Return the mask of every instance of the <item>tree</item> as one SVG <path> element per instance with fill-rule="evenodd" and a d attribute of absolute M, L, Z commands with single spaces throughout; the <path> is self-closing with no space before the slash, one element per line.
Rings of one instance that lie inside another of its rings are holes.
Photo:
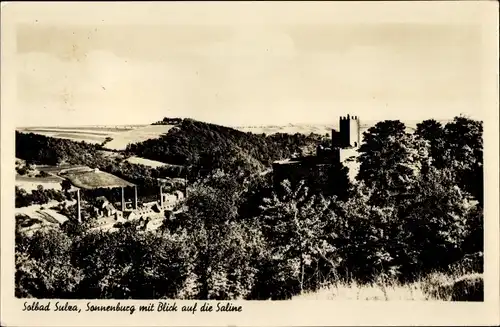
<path fill-rule="evenodd" d="M 311 195 L 304 182 L 300 183 L 297 188 L 292 190 L 289 182 L 285 181 L 282 185 L 284 189 L 284 194 L 280 196 L 275 194 L 270 198 L 265 200 L 260 218 L 263 230 L 268 246 L 269 251 L 266 259 L 263 263 L 261 278 L 262 278 L 260 289 L 261 296 L 266 295 L 272 298 L 287 298 L 298 293 L 319 287 L 321 280 L 320 276 L 327 274 L 332 270 L 336 268 L 335 249 L 328 241 L 328 234 L 332 229 L 332 213 L 329 208 L 330 202 L 321 196 Z M 263 288 L 267 288 L 265 294 Z"/>
<path fill-rule="evenodd" d="M 49 200 L 49 196 L 48 198 L 47 194 L 42 185 L 38 185 L 36 190 L 32 190 L 32 198 L 34 203 L 39 204 L 44 204 L 48 202 Z"/>
<path fill-rule="evenodd" d="M 335 222 L 332 243 L 338 250 L 338 254 L 341 259 L 337 271 L 338 278 L 347 282 L 354 280 L 362 283 L 373 282 L 375 278 L 381 274 L 389 274 L 393 277 L 398 274 L 398 268 L 394 262 L 393 252 L 394 244 L 392 237 L 392 230 L 398 226 L 396 211 L 393 206 L 381 206 L 370 204 L 374 190 L 366 187 L 362 182 L 356 185 L 356 190 L 346 201 L 338 203 L 337 218 Z"/>
<path fill-rule="evenodd" d="M 150 233 L 138 233 L 136 222 L 120 228 L 120 232 L 114 233 L 99 231 L 88 232 L 80 237 L 73 243 L 74 263 L 84 274 L 76 292 L 79 298 L 149 299 L 170 298 L 176 298 L 184 286 L 188 271 L 189 257 L 189 243 L 184 240 L 183 235 L 179 235 L 177 238 Z"/>
<path fill-rule="evenodd" d="M 395 231 L 391 238 L 398 244 L 395 255 L 397 261 L 402 265 L 406 275 L 410 276 L 413 271 L 423 273 L 444 268 L 464 255 L 464 243 L 468 234 L 468 220 L 474 217 L 476 206 L 468 193 L 460 189 L 455 180 L 453 172 L 448 169 L 439 169 L 432 167 L 418 178 L 417 182 L 412 185 L 412 197 L 408 199 L 398 207 L 398 219 Z"/>
<path fill-rule="evenodd" d="M 66 193 L 71 189 L 72 185 L 70 181 L 66 179 L 64 179 L 61 183 L 61 185 L 62 191 Z"/>
<path fill-rule="evenodd" d="M 244 188 L 231 177 L 220 172 L 202 181 L 194 184 L 189 191 L 189 196 L 186 202 L 187 211 L 179 215 L 174 223 L 169 223 L 165 226 L 168 233 L 181 234 L 186 233 L 191 254 L 190 264 L 192 268 L 189 279 L 193 284 L 182 296 L 193 299 L 223 299 L 246 298 L 253 286 L 256 273 L 256 263 L 263 252 L 260 231 L 252 222 L 239 220 L 238 209 L 241 200 L 240 196 L 243 192 Z"/>
<path fill-rule="evenodd" d="M 430 154 L 434 165 L 438 167 L 443 167 L 444 161 L 446 143 L 445 136 L 445 132 L 444 128 L 441 123 L 433 119 L 429 119 L 417 124 L 417 127 L 414 133 L 417 137 L 428 142 L 430 147 Z"/>
<path fill-rule="evenodd" d="M 440 123 L 434 120 L 427 120 L 417 125 L 415 136 L 428 142 L 430 146 L 430 153 L 433 165 L 440 169 L 446 168 L 451 170 L 454 174 L 461 188 L 470 192 L 482 205 L 483 199 L 483 140 L 482 135 L 483 131 L 482 122 L 465 117 L 461 116 L 453 118 L 455 119 L 448 123 L 443 127 Z"/>
<path fill-rule="evenodd" d="M 445 139 L 447 146 L 446 157 L 446 166 L 455 171 L 457 177 L 460 181 L 460 185 L 474 196 L 482 205 L 483 201 L 484 187 L 483 162 L 483 126 L 481 121 L 477 121 L 461 116 L 456 118 L 445 126 Z"/>
<path fill-rule="evenodd" d="M 71 298 L 81 279 L 81 271 L 72 266 L 71 261 L 71 239 L 66 235 L 57 229 L 39 230 L 31 237 L 22 234 L 18 234 L 16 240 L 16 297 L 51 298 Z"/>
<path fill-rule="evenodd" d="M 32 195 L 27 193 L 25 189 L 15 186 L 15 207 L 18 208 L 28 206 L 32 204 L 33 200 Z"/>
<path fill-rule="evenodd" d="M 426 169 L 429 159 L 427 146 L 420 140 L 405 131 L 405 125 L 401 122 L 396 120 L 380 122 L 363 134 L 364 140 L 359 150 L 360 154 L 359 158 L 360 166 L 358 174 L 356 178 L 361 181 L 368 187 L 374 190 L 371 200 L 381 204 L 386 204 L 387 201 L 396 203 L 401 196 L 407 195 L 408 184 L 412 182 L 422 169 Z"/>

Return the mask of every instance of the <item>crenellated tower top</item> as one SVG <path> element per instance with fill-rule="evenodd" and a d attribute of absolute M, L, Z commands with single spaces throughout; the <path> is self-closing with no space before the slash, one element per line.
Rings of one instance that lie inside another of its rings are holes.
<path fill-rule="evenodd" d="M 358 147 L 360 143 L 360 130 L 359 117 L 355 115 L 352 116 L 348 113 L 347 116 L 341 116 L 339 124 L 340 132 L 339 130 L 340 138 L 340 142 L 342 147 L 349 148 L 354 147 Z"/>

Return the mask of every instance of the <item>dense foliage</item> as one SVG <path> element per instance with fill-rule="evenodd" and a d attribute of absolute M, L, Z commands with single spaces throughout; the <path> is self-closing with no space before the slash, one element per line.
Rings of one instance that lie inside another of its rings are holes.
<path fill-rule="evenodd" d="M 37 189 L 33 189 L 30 194 L 25 190 L 16 186 L 15 189 L 15 206 L 16 208 L 29 206 L 34 204 L 38 204 L 40 205 L 45 204 L 52 200 L 60 202 L 66 199 L 70 200 L 71 196 L 65 194 L 59 190 L 51 189 L 44 189 L 42 185 L 38 185 Z"/>
<path fill-rule="evenodd" d="M 222 169 L 227 171 L 242 170 L 254 171 L 264 166 L 268 166 L 275 160 L 286 158 L 301 152 L 303 147 L 318 143 L 321 137 L 317 135 L 306 136 L 298 133 L 293 135 L 279 133 L 268 136 L 242 132 L 228 127 L 196 121 L 189 119 L 185 119 L 175 128 L 170 129 L 167 134 L 158 139 L 152 139 L 139 143 L 127 145 L 127 151 L 141 157 L 173 164 L 194 166 L 203 171 L 208 167 L 212 169 Z"/>
<path fill-rule="evenodd" d="M 114 233 L 70 229 L 40 231 L 31 237 L 18 233 L 16 245 L 16 295 L 24 297 L 112 298 L 257 299 L 286 299 L 302 292 L 314 290 L 339 280 L 346 282 L 370 283 L 382 278 L 393 278 L 405 282 L 414 280 L 428 273 L 448 270 L 467 259 L 472 260 L 471 271 L 481 272 L 483 244 L 483 213 L 479 179 L 482 174 L 482 124 L 460 116 L 443 127 L 433 122 L 423 122 L 414 134 L 406 133 L 404 124 L 398 121 L 382 121 L 365 133 L 359 159 L 360 167 L 357 179 L 347 195 L 342 197 L 327 189 L 336 187 L 333 179 L 326 179 L 319 189 L 313 180 L 305 180 L 292 187 L 287 180 L 277 189 L 273 187 L 270 174 L 244 174 L 235 167 L 231 170 L 224 162 L 189 185 L 186 211 L 166 216 L 162 227 L 155 231 L 142 231 L 131 224 Z M 185 160 L 189 158 L 181 145 L 176 151 L 158 140 L 154 153 L 176 153 Z M 238 144 L 240 150 L 245 148 L 231 137 L 220 149 Z M 202 146 L 185 138 L 185 148 L 191 144 L 193 153 Z M 219 141 L 222 136 L 214 132 L 213 137 Z M 260 155 L 258 161 L 264 165 L 264 155 Z"/>
<path fill-rule="evenodd" d="M 443 126 L 434 120 L 427 120 L 418 125 L 415 134 L 422 139 L 428 141 L 430 150 L 432 162 L 435 167 L 439 169 L 449 169 L 460 187 L 471 194 L 477 200 L 482 204 L 483 200 L 484 179 L 483 172 L 483 127 L 482 122 L 469 119 L 465 117 L 456 117 L 454 120 Z"/>

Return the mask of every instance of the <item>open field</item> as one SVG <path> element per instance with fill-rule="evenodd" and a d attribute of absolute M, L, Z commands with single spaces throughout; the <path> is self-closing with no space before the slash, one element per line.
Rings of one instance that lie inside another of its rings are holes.
<path fill-rule="evenodd" d="M 139 124 L 137 125 L 103 125 L 81 126 L 47 126 L 25 127 L 19 127 L 18 130 L 26 131 L 28 132 L 32 131 L 36 131 L 45 129 L 61 131 L 69 130 L 74 131 L 86 131 L 109 132 L 115 132 L 131 130 L 131 129 L 148 126 L 144 124 Z"/>
<path fill-rule="evenodd" d="M 105 142 L 107 138 L 113 139 L 105 145 L 105 148 L 115 150 L 124 150 L 129 143 L 141 142 L 150 139 L 159 137 L 169 131 L 174 125 L 128 125 L 126 126 L 93 126 L 71 127 L 32 127 L 18 128 L 17 130 L 21 132 L 32 133 L 43 135 L 51 137 L 67 139 L 79 142 L 83 141 L 94 144 L 101 144 Z"/>
<path fill-rule="evenodd" d="M 83 141 L 94 144 L 102 144 L 108 137 L 111 138 L 119 137 L 120 134 L 147 126 L 148 125 L 141 125 L 137 126 L 93 126 L 71 127 L 38 127 L 18 128 L 18 131 L 29 133 L 39 134 L 56 138 L 61 138 L 76 141 Z"/>
<path fill-rule="evenodd" d="M 89 170 L 90 168 L 86 166 L 80 165 L 72 165 L 67 164 L 63 165 L 56 166 L 46 165 L 40 165 L 36 167 L 39 171 L 43 171 L 50 174 L 54 174 L 56 175 L 69 170 L 75 171 L 76 170 Z"/>
<path fill-rule="evenodd" d="M 52 169 L 54 172 L 51 171 L 50 166 L 38 166 L 40 167 L 33 168 L 22 175 L 16 173 L 15 180 L 15 185 L 20 188 L 30 192 L 37 189 L 40 184 L 44 189 L 50 189 L 61 190 L 61 183 L 64 179 L 56 175 L 56 170 Z M 25 161 L 17 158 L 16 159 L 16 167 L 25 167 Z M 42 171 L 50 175 L 42 177 L 37 175 Z"/>
<path fill-rule="evenodd" d="M 48 165 L 35 165 L 34 168 L 36 172 L 44 172 L 50 175 L 49 176 L 41 177 L 30 176 L 26 175 L 22 175 L 16 174 L 15 181 L 15 185 L 29 192 L 38 188 L 39 184 L 45 189 L 49 189 L 62 190 L 61 182 L 65 179 L 59 175 L 71 171 L 71 172 L 80 171 L 90 170 L 90 168 L 85 166 L 77 165 L 67 165 L 54 166 Z M 16 158 L 16 161 L 23 162 L 25 161 Z"/>
<path fill-rule="evenodd" d="M 134 156 L 127 159 L 125 160 L 130 163 L 143 165 L 155 168 L 160 167 L 171 166 L 175 166 L 180 167 L 182 166 L 173 165 L 157 161 L 139 157 Z"/>
<path fill-rule="evenodd" d="M 24 182 L 43 183 L 59 183 L 64 179 L 62 178 L 57 176 L 39 177 L 30 177 L 26 176 L 16 175 L 16 181 Z"/>
<path fill-rule="evenodd" d="M 182 167 L 182 166 L 170 164 L 154 160 L 152 160 L 140 157 L 134 156 L 127 158 L 122 154 L 117 152 L 113 152 L 108 150 L 102 150 L 98 152 L 108 158 L 114 159 L 118 162 L 126 161 L 132 164 L 142 165 L 154 168 L 163 167 Z"/>
<path fill-rule="evenodd" d="M 108 136 L 108 134 L 98 135 L 91 133 L 90 134 L 83 131 L 61 131 L 63 130 L 57 132 L 53 130 L 49 131 L 43 130 L 31 130 L 27 131 L 22 129 L 22 132 L 39 134 L 45 136 L 57 138 L 66 139 L 77 142 L 84 141 L 88 143 L 95 144 L 102 144 Z"/>
<path fill-rule="evenodd" d="M 249 126 L 238 126 L 232 127 L 238 130 L 245 132 L 250 132 L 256 134 L 265 134 L 267 135 L 279 133 L 295 134 L 298 133 L 308 135 L 311 133 L 320 134 L 318 135 L 330 134 L 332 128 L 336 128 L 335 124 L 290 124 L 286 125 L 277 125 Z"/>
<path fill-rule="evenodd" d="M 16 175 L 16 178 L 15 185 L 22 189 L 26 190 L 27 192 L 31 192 L 32 190 L 36 190 L 40 184 L 44 189 L 51 189 L 60 190 L 62 189 L 61 184 L 62 180 L 57 182 L 53 181 L 42 180 L 36 179 L 18 179 Z"/>
<path fill-rule="evenodd" d="M 308 135 L 312 133 L 323 135 L 327 134 L 330 135 L 332 129 L 340 130 L 338 121 L 331 124 L 298 124 L 276 125 L 247 126 L 233 126 L 232 128 L 245 132 L 250 132 L 256 134 L 264 134 L 269 135 L 279 133 L 295 134 L 298 133 Z M 374 125 L 379 121 L 367 121 L 360 121 L 360 132 L 362 133 Z M 417 122 L 411 121 L 403 121 L 407 127 L 407 132 L 413 132 L 416 127 Z M 440 123 L 444 124 L 448 122 L 444 120 Z"/>
<path fill-rule="evenodd" d="M 107 149 L 118 150 L 124 150 L 128 144 L 133 143 L 142 142 L 151 139 L 158 138 L 167 133 L 174 125 L 146 125 L 148 126 L 141 127 L 126 131 L 114 134 L 114 136 L 109 136 L 114 139 L 107 143 L 103 146 Z"/>
<path fill-rule="evenodd" d="M 256 134 L 263 134 L 270 135 L 278 133 L 294 134 L 298 133 L 301 134 L 308 135 L 312 133 L 320 135 L 328 134 L 330 137 L 332 129 L 339 130 L 338 123 L 333 124 L 291 124 L 279 126 L 245 126 L 233 127 L 236 129 L 245 132 L 250 132 Z M 368 129 L 368 128 L 373 125 L 363 124 L 360 127 L 361 133 Z"/>

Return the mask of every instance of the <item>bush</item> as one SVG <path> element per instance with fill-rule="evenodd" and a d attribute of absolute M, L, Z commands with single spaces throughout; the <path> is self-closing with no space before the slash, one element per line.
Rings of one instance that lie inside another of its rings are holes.
<path fill-rule="evenodd" d="M 45 178 L 45 177 L 49 177 L 51 175 L 49 174 L 44 171 L 40 171 L 40 173 L 39 171 L 36 177 Z"/>
<path fill-rule="evenodd" d="M 451 286 L 451 301 L 484 301 L 484 285 L 483 276 L 479 274 L 475 274 L 473 275 L 467 275 L 460 278 L 454 282 Z"/>

